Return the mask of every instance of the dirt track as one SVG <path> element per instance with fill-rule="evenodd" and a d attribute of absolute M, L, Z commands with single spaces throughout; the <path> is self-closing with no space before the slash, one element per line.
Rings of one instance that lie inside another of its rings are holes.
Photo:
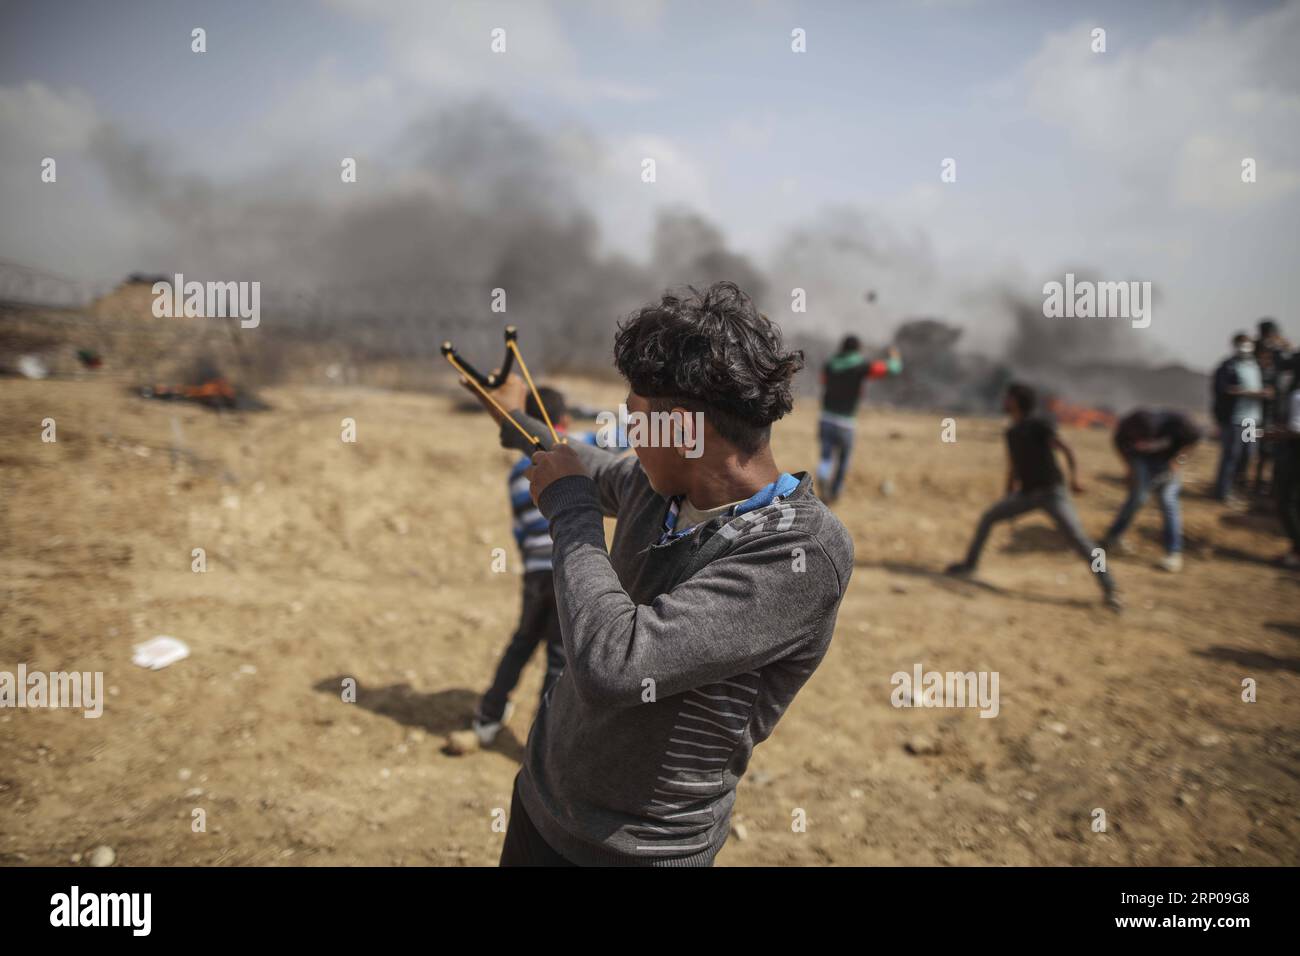
<path fill-rule="evenodd" d="M 491 812 L 506 806 L 539 683 L 539 660 L 527 672 L 514 722 L 493 751 L 455 758 L 440 751 L 445 733 L 463 727 L 514 624 L 519 579 L 491 571 L 493 548 L 505 548 L 516 566 L 503 478 L 511 456 L 496 448 L 485 418 L 453 412 L 442 397 L 344 389 L 269 389 L 273 411 L 241 417 L 129 397 L 116 382 L 0 381 L 0 670 L 103 670 L 111 693 L 98 721 L 64 710 L 0 710 L 0 863 L 60 864 L 107 843 L 122 864 L 494 864 L 500 847 Z M 1282 546 L 1273 518 L 1230 514 L 1193 491 L 1184 497 L 1189 554 L 1182 576 L 1157 571 L 1159 516 L 1150 505 L 1136 525 L 1137 557 L 1111 559 L 1130 608 L 1120 620 L 1102 608 L 1090 575 L 1040 516 L 995 532 L 978 582 L 950 581 L 936 572 L 961 554 L 979 511 L 997 495 L 1003 475 L 999 422 L 961 419 L 956 444 L 940 443 L 938 415 L 864 412 L 857 459 L 840 514 L 856 540 L 857 566 L 829 655 L 770 740 L 757 750 L 736 807 L 744 838 L 729 840 L 719 864 L 1300 864 L 1297 769 L 1300 717 L 1300 576 L 1267 565 Z M 1002 712 L 993 720 L 965 711 L 892 708 L 890 675 L 920 662 L 928 670 L 998 670 Z M 1079 501 L 1086 526 L 1096 534 L 1122 498 L 1117 466 L 1103 432 L 1071 432 L 1090 492 Z M 807 402 L 775 434 L 779 462 L 791 472 L 812 467 L 815 409 Z M 159 633 L 190 644 L 191 658 L 155 673 L 131 665 L 131 645 Z M 618 392 L 573 385 L 572 397 L 616 403 Z M 344 676 L 360 682 L 357 704 L 339 699 Z M 1192 460 L 1193 480 L 1210 472 L 1212 448 Z M 342 418 L 357 420 L 358 443 L 339 441 Z M 191 550 L 206 548 L 209 572 L 191 573 Z M 56 419 L 58 442 L 40 442 L 42 418 Z M 1244 677 L 1258 681 L 1258 703 L 1240 701 Z M 1109 832 L 1091 833 L 1091 812 L 1105 809 Z M 793 809 L 807 811 L 808 832 L 790 832 Z M 191 832 L 193 809 L 206 810 L 207 833 Z M 923 737 L 939 752 L 915 755 L 905 747 Z"/>

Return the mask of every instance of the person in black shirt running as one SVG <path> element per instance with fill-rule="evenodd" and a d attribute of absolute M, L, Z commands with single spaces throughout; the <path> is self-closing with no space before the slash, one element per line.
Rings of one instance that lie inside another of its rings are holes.
<path fill-rule="evenodd" d="M 1005 497 L 987 510 L 983 515 L 964 561 L 950 566 L 946 573 L 962 576 L 974 573 L 989 533 L 995 524 L 1032 511 L 1044 510 L 1069 540 L 1074 550 L 1091 563 L 1095 546 L 1083 530 L 1066 488 L 1065 480 L 1055 458 L 1056 450 L 1063 454 L 1068 465 L 1070 490 L 1081 493 L 1073 451 L 1058 437 L 1053 422 L 1032 415 L 1038 400 L 1034 389 L 1022 384 L 1010 384 L 1004 399 L 1004 408 L 1013 420 L 1006 433 L 1009 463 Z M 1117 611 L 1122 607 L 1112 578 L 1103 563 L 1102 569 L 1095 572 L 1108 606 Z"/>

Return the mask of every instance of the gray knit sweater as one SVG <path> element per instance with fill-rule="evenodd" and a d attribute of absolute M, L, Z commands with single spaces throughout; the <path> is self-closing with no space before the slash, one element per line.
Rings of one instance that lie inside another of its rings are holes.
<path fill-rule="evenodd" d="M 556 595 L 567 661 L 565 672 L 549 693 L 533 725 L 518 782 L 520 797 L 533 824 L 551 847 L 577 865 L 709 865 L 727 838 L 735 791 L 754 746 L 766 738 L 826 653 L 853 565 L 853 543 L 845 528 L 812 493 L 806 473 L 789 496 L 738 516 L 716 518 L 689 534 L 659 545 L 668 502 L 652 490 L 636 457 L 574 443 L 590 477 L 570 476 L 550 484 L 538 502 L 551 527 Z M 518 430 L 503 422 L 502 445 L 528 450 Z M 518 412 L 516 419 L 549 446 L 544 425 Z M 607 551 L 602 515 L 618 518 L 612 546 Z"/>

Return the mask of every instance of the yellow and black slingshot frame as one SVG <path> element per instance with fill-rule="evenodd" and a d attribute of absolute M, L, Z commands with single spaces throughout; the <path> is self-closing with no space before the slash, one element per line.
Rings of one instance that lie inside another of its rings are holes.
<path fill-rule="evenodd" d="M 508 378 L 513 363 L 517 362 L 524 379 L 541 413 L 554 442 L 558 444 L 565 443 L 565 439 L 559 435 L 542 400 L 517 344 L 518 330 L 513 326 L 507 326 L 504 333 L 506 352 L 498 371 L 486 375 L 482 374 L 458 353 L 450 341 L 443 341 L 441 348 L 442 354 L 473 388 L 525 437 L 536 449 L 542 442 L 520 425 L 491 393 L 500 387 Z"/>

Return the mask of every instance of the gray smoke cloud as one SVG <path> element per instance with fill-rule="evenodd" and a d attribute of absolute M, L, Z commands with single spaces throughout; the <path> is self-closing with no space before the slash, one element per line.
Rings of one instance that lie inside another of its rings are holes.
<path fill-rule="evenodd" d="M 518 324 L 540 366 L 585 368 L 608 363 L 615 321 L 666 287 L 731 277 L 760 299 L 766 287 L 760 270 L 727 246 L 722 231 L 688 209 L 661 212 L 649 261 L 641 264 L 602 250 L 596 220 L 582 205 L 571 184 L 582 177 L 571 151 L 491 103 L 475 102 L 429 116 L 409 128 L 393 152 L 392 174 L 363 169 L 358 183 L 328 195 L 303 189 L 294 170 L 276 170 L 252 182 L 224 186 L 172 173 L 157 150 L 123 140 L 111 127 L 99 131 L 90 148 L 112 187 L 148 225 L 141 254 L 149 272 L 260 281 L 269 321 L 354 342 L 371 355 L 434 355 L 445 337 L 496 360 L 503 324 Z M 492 289 L 506 290 L 506 314 L 491 312 Z"/>
<path fill-rule="evenodd" d="M 991 408 L 1008 373 L 1054 378 L 1076 400 L 1116 403 L 1116 386 L 1094 372 L 1108 363 L 1134 364 L 1134 340 L 1112 323 L 1059 323 L 1043 318 L 1040 303 L 1002 277 L 963 283 L 943 275 L 927 235 L 899 231 L 858 208 L 831 208 L 782 237 L 763 266 L 729 247 L 721 227 L 684 208 L 661 210 L 647 256 L 640 262 L 605 250 L 596 221 L 575 186 L 599 162 L 598 147 L 578 134 L 541 132 L 491 101 L 478 100 L 432 113 L 409 126 L 388 154 L 362 167 L 357 184 L 313 182 L 289 165 L 243 181 L 222 184 L 172 171 L 159 149 L 124 139 L 111 127 L 100 128 L 89 149 L 116 194 L 131 209 L 145 272 L 261 282 L 264 319 L 271 328 L 345 345 L 359 357 L 432 357 L 448 337 L 485 364 L 499 358 L 501 326 L 519 325 L 527 353 L 541 371 L 608 369 L 615 322 L 666 288 L 730 279 L 739 283 L 810 357 L 805 389 L 833 340 L 850 331 L 879 347 L 895 340 L 902 346 L 911 372 L 879 393 L 899 404 Z M 959 351 L 960 328 L 1001 328 L 1010 333 L 997 359 Z M 492 289 L 506 289 L 507 313 L 491 312 Z M 797 313 L 790 306 L 792 290 L 804 289 L 809 309 Z"/>

